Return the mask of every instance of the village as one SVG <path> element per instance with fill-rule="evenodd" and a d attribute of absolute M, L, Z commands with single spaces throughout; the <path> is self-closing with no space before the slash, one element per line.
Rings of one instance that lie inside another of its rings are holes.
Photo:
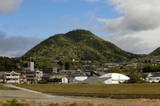
<path fill-rule="evenodd" d="M 129 77 L 129 73 L 125 72 L 114 72 L 116 71 L 111 72 L 108 70 L 114 69 L 118 70 L 126 68 L 131 68 L 136 70 L 137 68 L 138 67 L 149 63 L 147 63 L 143 62 L 140 63 L 136 62 L 110 63 L 106 63 L 101 66 L 91 65 L 93 64 L 84 65 L 83 67 L 83 71 L 82 69 L 72 70 L 67 70 L 63 67 L 66 67 L 64 66 L 60 69 L 59 69 L 56 67 L 51 68 L 47 68 L 39 69 L 35 68 L 35 63 L 30 61 L 29 60 L 27 67 L 24 68 L 24 71 L 20 72 L 11 71 L 9 72 L 0 72 L 0 83 L 4 83 L 19 84 L 39 84 L 37 83 L 44 84 L 99 84 L 97 83 L 106 84 L 112 84 L 131 83 L 128 81 L 132 79 Z M 160 81 L 160 73 L 158 72 L 141 72 L 143 76 L 143 77 L 139 78 L 146 83 L 159 83 Z M 160 64 L 160 59 L 159 61 L 158 59 L 151 62 L 149 64 L 155 66 Z"/>

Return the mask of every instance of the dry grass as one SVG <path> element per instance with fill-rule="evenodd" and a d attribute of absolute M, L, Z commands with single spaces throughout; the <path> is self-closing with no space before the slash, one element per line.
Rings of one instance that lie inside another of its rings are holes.
<path fill-rule="evenodd" d="M 18 86 L 34 90 L 46 93 L 56 94 L 61 95 L 92 95 L 96 96 L 111 95 L 144 95 L 160 95 L 160 84 L 131 84 L 113 85 L 101 85 L 103 84 L 96 85 L 80 84 L 70 85 L 48 84 L 42 84 L 30 85 L 24 84 L 26 85 L 18 85 Z"/>
<path fill-rule="evenodd" d="M 4 85 L 0 84 L 0 90 L 15 90 L 15 89 L 3 86 Z"/>
<path fill-rule="evenodd" d="M 27 104 L 27 106 L 160 106 L 160 100 L 152 99 L 154 100 L 148 99 L 124 99 L 120 100 L 114 99 L 85 99 L 87 100 L 76 102 L 71 102 L 55 103 L 39 103 L 26 101 L 22 100 L 24 101 L 19 101 L 19 103 L 23 104 Z M 3 100 L 1 100 L 0 101 L 0 106 L 4 106 L 2 105 L 8 102 Z"/>

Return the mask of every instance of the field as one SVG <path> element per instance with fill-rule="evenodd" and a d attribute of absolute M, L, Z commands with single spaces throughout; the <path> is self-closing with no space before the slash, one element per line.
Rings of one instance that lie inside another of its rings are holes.
<path fill-rule="evenodd" d="M 69 102 L 53 103 L 40 103 L 34 102 L 23 100 L 12 100 L 8 101 L 4 100 L 0 100 L 0 106 L 159 106 L 160 104 L 160 100 L 152 99 L 153 100 L 149 99 L 118 99 L 120 100 L 116 99 L 99 99 L 95 98 L 97 99 L 89 99 L 76 102 Z"/>
<path fill-rule="evenodd" d="M 131 84 L 113 85 L 105 85 L 101 84 L 97 85 L 79 84 L 72 85 L 54 84 L 40 84 L 30 85 L 24 84 L 22 85 L 18 85 L 18 86 L 34 90 L 46 93 L 58 95 L 62 95 L 77 96 L 88 96 L 105 97 L 115 95 L 119 96 L 120 95 L 127 95 L 128 97 L 141 95 L 150 97 L 155 96 L 155 95 L 160 97 L 160 84 Z"/>
<path fill-rule="evenodd" d="M 15 90 L 13 88 L 9 88 L 4 86 L 1 84 L 0 85 L 0 90 Z"/>

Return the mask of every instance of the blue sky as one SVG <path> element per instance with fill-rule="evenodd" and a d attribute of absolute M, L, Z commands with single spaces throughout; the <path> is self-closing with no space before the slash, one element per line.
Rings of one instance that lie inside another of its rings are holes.
<path fill-rule="evenodd" d="M 105 2 L 104 1 L 100 2 L 89 2 L 85 0 L 67 0 L 63 1 L 43 0 L 24 0 L 24 1 L 17 10 L 16 12 L 12 13 L 10 13 L 0 14 L 0 30 L 7 34 L 9 36 L 33 36 L 45 38 L 54 34 L 59 33 L 63 33 L 77 28 L 92 29 L 95 33 L 99 33 L 99 31 L 95 31 L 93 29 L 95 28 L 89 28 L 93 25 L 97 26 L 98 25 L 100 26 L 104 24 L 101 24 L 96 21 L 97 16 L 98 17 L 105 18 L 110 18 L 117 17 L 118 14 L 114 11 L 112 5 Z"/>
<path fill-rule="evenodd" d="M 20 56 L 33 47 L 41 41 L 55 34 L 60 33 L 65 33 L 72 30 L 77 29 L 86 29 L 91 31 L 100 37 L 104 39 L 112 42 L 122 49 L 134 53 L 146 54 L 151 52 L 158 47 L 160 47 L 160 11 L 160 0 L 98 0 L 0 0 L 0 56 L 7 56 L 11 57 Z"/>

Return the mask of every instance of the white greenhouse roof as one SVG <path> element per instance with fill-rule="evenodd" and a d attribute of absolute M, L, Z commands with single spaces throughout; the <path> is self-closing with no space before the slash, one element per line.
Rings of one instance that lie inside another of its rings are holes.
<path fill-rule="evenodd" d="M 100 78 L 110 78 L 114 80 L 127 80 L 131 79 L 127 76 L 119 73 L 107 73 L 109 74 L 105 74 L 99 77 Z"/>

